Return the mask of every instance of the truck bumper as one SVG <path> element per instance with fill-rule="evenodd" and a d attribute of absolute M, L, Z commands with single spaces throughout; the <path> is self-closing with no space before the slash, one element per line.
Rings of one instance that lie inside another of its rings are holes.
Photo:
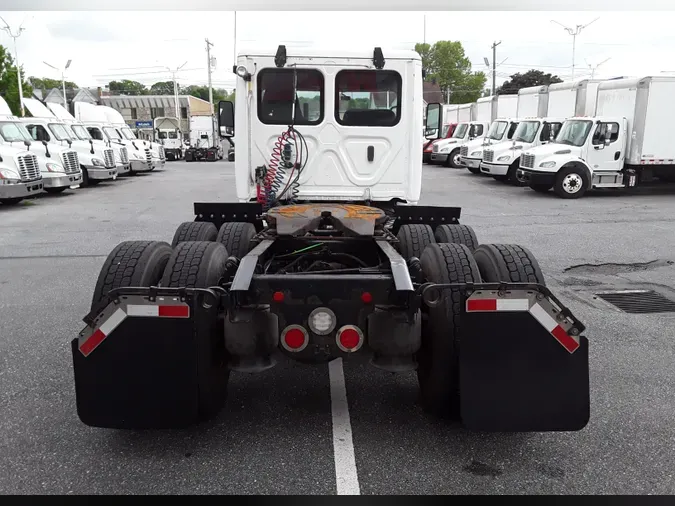
<path fill-rule="evenodd" d="M 556 173 L 550 172 L 545 172 L 519 168 L 516 174 L 518 179 L 529 185 L 549 185 L 553 186 L 555 183 Z"/>
<path fill-rule="evenodd" d="M 493 175 L 507 175 L 509 167 L 509 165 L 501 164 L 496 164 L 481 162 L 480 167 L 481 172 L 486 174 Z"/>
<path fill-rule="evenodd" d="M 447 153 L 432 153 L 430 157 L 431 161 L 435 163 L 446 163 L 448 159 L 449 154 Z"/>
<path fill-rule="evenodd" d="M 61 176 L 49 177 L 44 177 L 43 173 L 43 188 L 58 188 L 74 186 L 82 184 L 82 176 L 81 172 L 77 174 L 65 174 Z"/>
<path fill-rule="evenodd" d="M 423 163 L 429 163 L 431 159 L 431 153 L 425 152 L 423 152 Z"/>
<path fill-rule="evenodd" d="M 43 188 L 43 180 L 38 180 L 36 181 L 7 185 L 0 185 L 0 202 L 2 199 L 23 198 L 34 195 L 41 192 Z"/>
<path fill-rule="evenodd" d="M 132 172 L 148 172 L 154 170 L 154 165 L 145 161 L 133 160 L 130 165 Z"/>
<path fill-rule="evenodd" d="M 130 164 L 118 164 L 116 165 L 117 175 L 119 176 L 128 174 L 130 171 Z"/>
<path fill-rule="evenodd" d="M 462 157 L 460 157 L 460 164 L 465 167 L 470 168 L 479 168 L 481 164 L 481 159 Z"/>
<path fill-rule="evenodd" d="M 153 158 L 153 164 L 154 168 L 160 168 L 160 169 L 164 167 L 166 163 L 166 160 L 164 159 L 157 158 Z"/>
<path fill-rule="evenodd" d="M 89 179 L 96 180 L 113 180 L 117 178 L 118 173 L 117 168 L 107 168 L 91 166 L 85 166 Z"/>

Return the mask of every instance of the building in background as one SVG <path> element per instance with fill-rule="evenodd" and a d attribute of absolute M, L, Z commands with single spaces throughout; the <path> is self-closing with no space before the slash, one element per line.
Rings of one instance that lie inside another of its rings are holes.
<path fill-rule="evenodd" d="M 109 106 L 120 112 L 129 126 L 137 131 L 139 135 L 148 139 L 152 138 L 153 124 L 155 117 L 175 117 L 175 104 L 173 96 L 155 95 L 139 95 L 133 96 L 111 95 L 101 97 L 101 105 Z M 178 99 L 181 128 L 185 139 L 189 141 L 190 116 L 211 116 L 211 111 L 209 102 L 190 95 L 179 95 Z"/>

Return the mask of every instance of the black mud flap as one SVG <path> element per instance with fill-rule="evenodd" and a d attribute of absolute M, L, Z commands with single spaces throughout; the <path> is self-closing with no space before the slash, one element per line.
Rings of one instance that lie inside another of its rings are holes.
<path fill-rule="evenodd" d="M 77 411 L 81 422 L 93 427 L 127 429 L 153 429 L 184 428 L 200 420 L 200 385 L 207 384 L 213 399 L 225 398 L 226 381 L 212 380 L 223 376 L 220 364 L 210 361 L 217 337 L 217 312 L 214 307 L 204 308 L 197 297 L 158 297 L 152 300 L 146 295 L 121 296 L 117 304 L 112 302 L 95 315 L 95 319 L 72 342 Z"/>
<path fill-rule="evenodd" d="M 518 293 L 512 292 L 498 302 L 492 293 L 476 292 L 466 300 L 466 311 L 462 316 L 462 336 L 459 355 L 460 405 L 462 425 L 471 430 L 495 432 L 521 432 L 574 431 L 584 429 L 590 417 L 589 366 L 589 344 L 585 337 L 578 335 L 584 328 L 580 323 L 564 317 L 550 300 L 530 291 Z"/>

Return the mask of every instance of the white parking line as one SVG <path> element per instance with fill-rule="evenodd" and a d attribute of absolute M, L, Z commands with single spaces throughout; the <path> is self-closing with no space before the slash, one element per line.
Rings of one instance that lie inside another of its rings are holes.
<path fill-rule="evenodd" d="M 336 473 L 337 495 L 360 495 L 360 490 L 357 473 L 348 406 L 342 358 L 338 358 L 328 363 L 329 371 L 333 434 L 334 456 Z"/>

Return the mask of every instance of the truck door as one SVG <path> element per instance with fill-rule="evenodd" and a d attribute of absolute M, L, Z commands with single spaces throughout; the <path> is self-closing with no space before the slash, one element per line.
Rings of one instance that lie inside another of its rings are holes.
<path fill-rule="evenodd" d="M 590 167 L 595 171 L 617 171 L 622 169 L 624 157 L 624 150 L 625 128 L 620 128 L 619 122 L 598 122 L 593 132 L 588 152 L 587 161 Z"/>

